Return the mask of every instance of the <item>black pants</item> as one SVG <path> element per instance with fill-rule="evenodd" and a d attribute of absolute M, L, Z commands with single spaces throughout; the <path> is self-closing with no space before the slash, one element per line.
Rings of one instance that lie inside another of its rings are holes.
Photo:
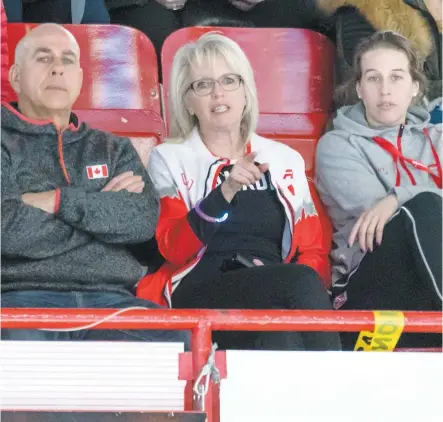
<path fill-rule="evenodd" d="M 212 26 L 259 27 L 296 28 L 306 28 L 314 30 L 319 30 L 319 19 L 320 13 L 317 8 L 315 0 L 267 0 L 260 3 L 250 10 L 245 12 L 233 6 L 226 0 L 188 0 L 183 11 L 183 26 Z"/>
<path fill-rule="evenodd" d="M 177 30 L 181 27 L 181 11 L 175 11 L 167 9 L 156 1 L 152 0 L 146 4 L 141 6 L 133 6 L 110 9 L 109 11 L 111 19 L 111 23 L 116 24 L 129 26 L 137 29 L 144 33 L 150 39 L 154 46 L 157 53 L 159 68 L 161 64 L 160 52 L 164 41 L 169 34 Z M 158 76 L 161 78 L 161 74 Z"/>
<path fill-rule="evenodd" d="M 439 195 L 431 193 L 422 193 L 407 202 L 385 228 L 382 243 L 372 252 L 367 253 L 356 272 L 350 278 L 347 290 L 348 300 L 342 308 L 360 310 L 368 309 L 393 310 L 442 311 L 442 199 Z M 442 347 L 442 336 L 438 334 L 409 334 L 403 333 L 397 347 Z M 353 349 L 357 336 L 353 333 L 342 333 L 342 341 L 345 349 Z"/>
<path fill-rule="evenodd" d="M 329 298 L 317 273 L 309 267 L 303 265 L 289 264 L 277 264 L 258 267 L 238 269 L 233 271 L 223 272 L 206 261 L 198 265 L 189 275 L 184 278 L 173 294 L 172 303 L 174 308 L 240 309 L 293 309 L 330 310 L 331 306 Z M 215 332 L 213 338 L 218 344 L 221 349 L 246 349 L 281 350 L 340 350 L 341 346 L 338 333 L 316 332 Z"/>
<path fill-rule="evenodd" d="M 134 6 L 111 9 L 110 14 L 112 23 L 130 26 L 135 28 L 146 34 L 152 42 L 157 52 L 160 65 L 160 54 L 163 43 L 169 34 L 183 27 L 194 26 L 276 27 L 283 27 L 306 28 L 321 31 L 317 26 L 319 22 L 318 15 L 315 6 L 315 0 L 290 0 L 266 1 L 259 4 L 250 11 L 244 12 L 229 4 L 227 0 L 188 0 L 183 11 L 175 11 L 167 9 L 155 1 L 151 0 L 143 6 Z"/>

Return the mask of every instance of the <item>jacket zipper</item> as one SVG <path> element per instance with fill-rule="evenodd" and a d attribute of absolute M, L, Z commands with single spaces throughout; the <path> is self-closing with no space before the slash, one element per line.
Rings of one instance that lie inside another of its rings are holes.
<path fill-rule="evenodd" d="M 59 163 L 63 172 L 64 176 L 65 179 L 68 185 L 71 185 L 71 181 L 66 168 L 64 159 L 63 150 L 63 140 L 62 135 L 63 131 L 60 131 L 58 127 L 57 130 L 57 141 L 58 149 Z"/>

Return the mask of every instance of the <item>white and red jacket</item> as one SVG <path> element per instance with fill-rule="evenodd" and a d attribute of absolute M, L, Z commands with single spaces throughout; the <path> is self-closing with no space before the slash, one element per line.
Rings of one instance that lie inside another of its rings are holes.
<path fill-rule="evenodd" d="M 148 165 L 148 172 L 161 196 L 161 206 L 160 217 L 156 232 L 159 249 L 166 261 L 155 274 L 149 274 L 141 280 L 137 288 L 137 296 L 165 305 L 171 306 L 171 295 L 180 282 L 196 265 L 204 253 L 206 248 L 190 226 L 187 215 L 197 202 L 212 191 L 216 187 L 219 173 L 224 166 L 234 163 L 230 160 L 216 157 L 205 147 L 196 127 L 184 142 L 167 142 L 158 146 L 152 151 Z M 321 223 L 311 196 L 310 189 L 305 173 L 305 164 L 300 154 L 286 145 L 253 134 L 248 145 L 248 152 L 252 151 L 257 153 L 255 161 L 269 164 L 271 179 L 286 215 L 286 222 L 282 242 L 282 262 L 290 263 L 297 251 L 297 263 L 312 267 L 328 283 L 330 279 L 330 266 L 328 256 L 330 245 L 330 237 L 323 234 Z"/>

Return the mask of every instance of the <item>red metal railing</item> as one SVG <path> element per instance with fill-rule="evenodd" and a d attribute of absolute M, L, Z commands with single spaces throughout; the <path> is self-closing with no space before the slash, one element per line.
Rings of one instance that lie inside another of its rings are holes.
<path fill-rule="evenodd" d="M 99 323 L 90 329 L 167 329 L 192 331 L 191 344 L 193 365 L 193 380 L 196 380 L 210 353 L 212 331 L 218 330 L 257 331 L 337 331 L 356 332 L 364 330 L 371 332 L 374 328 L 374 315 L 372 311 L 340 311 L 278 310 L 176 310 L 163 309 L 130 310 L 100 322 L 104 318 L 118 310 L 111 309 L 45 309 L 5 308 L 1 310 L 1 328 L 18 329 L 62 329 L 75 328 L 99 322 Z M 404 312 L 404 332 L 442 333 L 442 312 Z M 219 422 L 218 398 L 212 387 L 205 398 L 205 408 L 209 422 Z M 196 401 L 193 409 L 198 410 Z"/>

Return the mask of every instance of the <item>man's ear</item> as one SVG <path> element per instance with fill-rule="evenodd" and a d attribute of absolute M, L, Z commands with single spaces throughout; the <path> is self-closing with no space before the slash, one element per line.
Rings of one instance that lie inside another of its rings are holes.
<path fill-rule="evenodd" d="M 20 92 L 20 71 L 19 67 L 15 64 L 13 64 L 10 69 L 9 72 L 9 81 L 12 87 L 17 94 L 21 93 Z"/>

